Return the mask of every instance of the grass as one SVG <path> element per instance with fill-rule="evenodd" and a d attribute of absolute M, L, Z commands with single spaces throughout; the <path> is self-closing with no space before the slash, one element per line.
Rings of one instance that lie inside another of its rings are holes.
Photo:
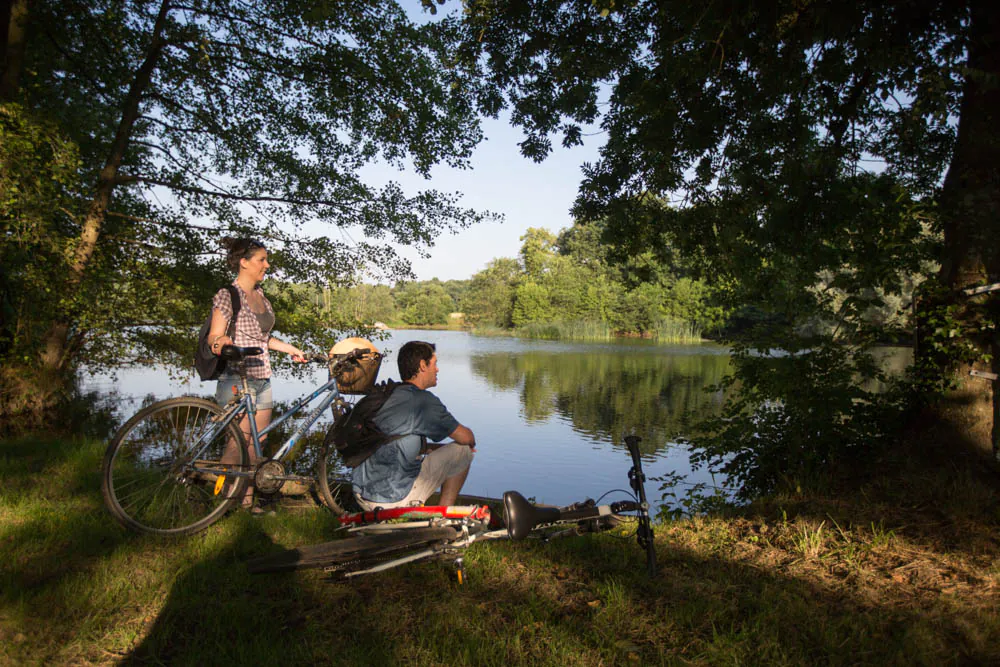
<path fill-rule="evenodd" d="M 642 555 L 634 542 L 605 534 L 543 543 L 491 543 L 472 546 L 465 554 L 466 585 L 459 587 L 448 562 L 416 564 L 379 577 L 346 583 L 330 581 L 317 571 L 249 576 L 243 565 L 250 556 L 329 539 L 336 523 L 323 509 L 288 507 L 260 520 L 236 512 L 197 536 L 172 541 L 135 535 L 120 529 L 102 509 L 99 490 L 101 442 L 24 438 L 0 443 L 0 664 L 330 664 L 525 665 L 770 664 L 997 664 L 1000 660 L 1000 508 L 989 478 L 946 467 L 907 480 L 876 478 L 854 493 L 820 498 L 793 495 L 762 500 L 734 515 L 697 517 L 656 526 L 660 573 L 653 581 L 645 577 Z M 963 499 L 947 499 L 964 488 Z"/>
<path fill-rule="evenodd" d="M 517 337 L 529 339 L 593 342 L 605 342 L 613 340 L 620 335 L 628 338 L 633 335 L 616 333 L 604 322 L 588 320 L 535 322 L 514 329 L 506 329 L 489 326 L 478 326 L 473 329 L 474 335 L 488 337 Z M 654 339 L 663 344 L 695 344 L 703 342 L 700 331 L 692 323 L 664 317 L 644 336 Z"/>
<path fill-rule="evenodd" d="M 656 340 L 661 343 L 676 344 L 690 344 L 702 342 L 701 330 L 697 328 L 695 324 L 691 322 L 666 317 L 657 322 L 651 333 Z"/>
<path fill-rule="evenodd" d="M 544 323 L 531 323 L 518 329 L 518 333 L 521 337 L 532 339 L 598 342 L 611 341 L 614 336 L 612 331 L 605 323 L 596 321 L 571 321 L 565 322 L 560 321 Z"/>

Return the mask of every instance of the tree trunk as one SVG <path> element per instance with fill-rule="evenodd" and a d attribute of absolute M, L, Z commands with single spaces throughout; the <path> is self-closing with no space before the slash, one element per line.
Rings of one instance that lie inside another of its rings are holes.
<path fill-rule="evenodd" d="M 150 83 L 165 43 L 163 34 L 170 5 L 165 0 L 161 5 L 144 61 L 137 71 L 125 100 L 119 125 L 108 156 L 99 176 L 95 194 L 84 220 L 73 258 L 69 266 L 63 292 L 70 298 L 77 293 L 88 265 L 96 249 L 114 188 L 119 183 L 119 172 L 139 111 L 141 100 Z M 41 359 L 45 372 L 56 373 L 65 370 L 70 359 L 68 342 L 72 321 L 72 307 L 52 323 L 45 337 Z"/>
<path fill-rule="evenodd" d="M 0 56 L 3 60 L 0 66 L 0 101 L 14 100 L 19 89 L 20 74 L 22 69 L 24 52 L 26 43 L 25 28 L 28 12 L 28 0 L 0 0 Z"/>
<path fill-rule="evenodd" d="M 968 63 L 969 71 L 964 85 L 956 147 L 943 186 L 940 205 L 944 228 L 944 249 L 939 276 L 941 283 L 957 295 L 962 288 L 987 281 L 1000 281 L 1000 83 L 1000 9 L 996 3 L 988 1 L 972 3 Z M 993 405 L 1000 397 L 989 382 L 969 376 L 969 364 L 956 364 L 942 371 L 953 374 L 958 387 L 934 407 L 934 416 L 945 430 L 977 451 L 995 456 L 992 432 L 994 413 L 1000 414 L 1000 408 Z M 1000 341 L 981 340 L 974 343 L 984 352 L 1000 353 Z M 1000 294 L 993 293 L 983 298 L 1000 299 Z"/>

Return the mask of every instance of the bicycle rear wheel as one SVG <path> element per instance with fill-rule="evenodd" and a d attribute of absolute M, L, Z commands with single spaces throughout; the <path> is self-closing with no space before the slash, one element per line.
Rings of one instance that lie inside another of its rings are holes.
<path fill-rule="evenodd" d="M 248 482 L 247 477 L 235 477 L 224 483 L 220 492 L 216 493 L 218 477 L 231 470 L 248 471 L 249 458 L 242 433 L 233 422 L 222 430 L 215 419 L 224 412 L 216 403 L 198 398 L 182 397 L 157 402 L 139 411 L 115 435 L 106 451 L 102 468 L 102 492 L 107 510 L 123 525 L 137 531 L 157 534 L 184 535 L 202 530 L 220 518 L 243 498 Z"/>
<path fill-rule="evenodd" d="M 346 538 L 316 545 L 306 546 L 250 560 L 247 565 L 249 573 L 275 572 L 324 567 L 341 564 L 352 564 L 344 571 L 363 569 L 374 562 L 401 556 L 407 551 L 424 548 L 434 544 L 444 543 L 454 539 L 461 534 L 458 529 L 446 526 L 399 530 L 383 534 Z"/>

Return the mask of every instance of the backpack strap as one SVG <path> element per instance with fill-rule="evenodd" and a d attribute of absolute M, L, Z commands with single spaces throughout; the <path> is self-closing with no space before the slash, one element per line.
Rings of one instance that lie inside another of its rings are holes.
<path fill-rule="evenodd" d="M 235 345 L 235 337 L 234 339 L 237 317 L 241 308 L 241 299 L 238 290 L 234 285 L 231 284 L 226 287 L 229 292 L 231 300 L 232 315 L 227 330 L 227 335 L 231 340 L 233 345 Z"/>

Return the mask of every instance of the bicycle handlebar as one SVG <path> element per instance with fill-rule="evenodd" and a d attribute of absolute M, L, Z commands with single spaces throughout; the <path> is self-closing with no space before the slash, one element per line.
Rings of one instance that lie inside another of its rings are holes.
<path fill-rule="evenodd" d="M 567 508 L 540 507 L 531 503 L 516 491 L 508 491 L 503 494 L 505 524 L 510 538 L 514 540 L 524 539 L 534 529 L 541 524 L 592 519 L 624 512 L 634 512 L 638 513 L 637 542 L 646 551 L 647 569 L 652 578 L 656 573 L 656 559 L 653 530 L 648 510 L 649 506 L 644 489 L 645 476 L 642 470 L 641 454 L 639 448 L 640 437 L 630 435 L 623 438 L 632 459 L 632 465 L 628 474 L 630 485 L 636 495 L 637 501 L 619 501 L 606 506 L 589 505 Z"/>
<path fill-rule="evenodd" d="M 228 344 L 223 346 L 220 351 L 219 355 L 227 360 L 236 362 L 241 361 L 247 357 L 254 356 L 262 354 L 264 350 L 259 347 L 242 347 Z"/>
<path fill-rule="evenodd" d="M 628 474 L 631 487 L 636 493 L 640 503 L 637 533 L 637 540 L 640 546 L 645 549 L 647 557 L 647 568 L 650 577 L 654 577 L 656 573 L 656 558 L 654 540 L 654 534 L 648 510 L 649 506 L 644 489 L 645 476 L 642 469 L 641 454 L 639 447 L 640 437 L 633 435 L 627 435 L 623 439 L 633 461 L 633 465 Z"/>

